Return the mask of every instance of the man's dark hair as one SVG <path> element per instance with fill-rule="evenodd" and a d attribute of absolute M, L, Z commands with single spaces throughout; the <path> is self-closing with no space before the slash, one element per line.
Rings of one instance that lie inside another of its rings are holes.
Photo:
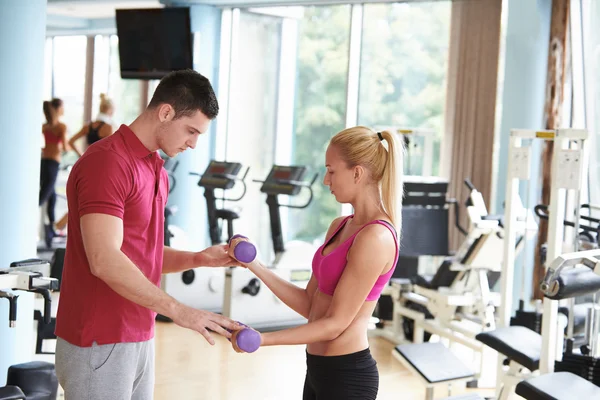
<path fill-rule="evenodd" d="M 155 108 L 164 103 L 169 104 L 175 109 L 175 119 L 187 116 L 191 116 L 199 110 L 211 120 L 217 116 L 219 111 L 218 101 L 209 80 L 199 73 L 193 70 L 188 69 L 171 72 L 161 79 L 147 108 Z"/>

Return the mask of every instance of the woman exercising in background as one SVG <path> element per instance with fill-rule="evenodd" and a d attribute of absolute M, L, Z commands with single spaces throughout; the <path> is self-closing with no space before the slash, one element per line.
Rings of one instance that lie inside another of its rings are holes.
<path fill-rule="evenodd" d="M 112 118 L 114 111 L 114 106 L 112 100 L 108 99 L 105 94 L 100 94 L 101 99 L 99 109 L 99 113 L 95 121 L 82 127 L 82 129 L 69 140 L 69 144 L 77 154 L 81 157 L 82 153 L 75 145 L 75 142 L 85 136 L 86 138 L 86 148 L 103 138 L 109 136 L 113 133 Z"/>
<path fill-rule="evenodd" d="M 42 127 L 45 144 L 42 149 L 41 160 L 39 201 L 39 207 L 47 202 L 47 214 L 49 224 L 45 224 L 45 241 L 48 248 L 51 247 L 52 238 L 57 235 L 54 230 L 56 195 L 55 186 L 61 160 L 62 153 L 68 150 L 67 135 L 67 126 L 58 120 L 64 113 L 64 109 L 62 100 L 55 98 L 50 101 L 44 101 L 43 106 L 43 110 L 46 120 Z"/>
<path fill-rule="evenodd" d="M 243 264 L 268 286 L 275 295 L 291 308 L 308 319 L 307 325 L 261 334 L 261 346 L 307 344 L 307 373 L 304 386 L 303 400 L 367 400 L 376 399 L 379 386 L 379 376 L 376 362 L 370 354 L 367 332 L 369 321 L 381 292 L 388 283 L 394 271 L 398 259 L 399 243 L 396 230 L 401 231 L 402 167 L 402 143 L 390 132 L 377 132 L 365 127 L 355 127 L 344 130 L 333 137 L 326 152 L 326 172 L 324 182 L 339 203 L 350 203 L 355 214 L 335 219 L 331 224 L 323 244 L 315 253 L 312 264 L 313 274 L 305 290 L 283 279 L 256 260 Z M 243 239 L 233 239 L 229 255 L 234 256 L 235 245 Z M 234 350 L 241 352 L 235 340 L 231 340 Z"/>

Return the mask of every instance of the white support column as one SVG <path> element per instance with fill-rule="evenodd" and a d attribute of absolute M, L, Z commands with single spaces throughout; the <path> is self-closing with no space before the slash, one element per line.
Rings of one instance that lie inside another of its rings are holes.
<path fill-rule="evenodd" d="M 363 15 L 363 5 L 359 4 L 353 4 L 351 12 L 351 19 L 348 66 L 347 85 L 346 116 L 345 121 L 347 127 L 357 126 L 358 122 L 358 118 L 360 75 L 360 63 L 362 51 L 362 37 Z M 341 211 L 342 215 L 350 215 L 353 211 L 350 204 L 342 204 Z"/>
<path fill-rule="evenodd" d="M 519 196 L 519 178 L 524 178 L 529 179 L 527 170 L 523 171 L 523 167 L 529 163 L 529 160 L 524 158 L 529 154 L 528 147 L 521 147 L 522 139 L 513 135 L 511 130 L 511 136 L 509 140 L 506 192 L 505 213 L 504 223 L 505 227 L 504 252 L 502 272 L 501 275 L 501 297 L 498 328 L 509 326 L 512 309 L 513 290 L 514 280 L 514 271 L 517 215 L 513 207 L 516 203 L 515 196 Z"/>
<path fill-rule="evenodd" d="M 562 244 L 563 246 L 564 226 L 563 222 L 565 205 L 566 189 L 580 191 L 584 180 L 584 174 L 587 169 L 588 155 L 587 142 L 588 134 L 586 130 L 570 129 L 561 129 L 556 132 L 553 154 L 551 174 L 551 193 L 549 209 L 549 217 L 546 266 L 550 264 L 563 253 Z M 562 341 L 563 333 L 558 328 L 558 301 L 544 298 L 543 305 L 542 334 L 542 353 L 540 359 L 540 370 L 541 374 L 554 372 L 554 361 L 562 359 L 563 346 Z M 577 140 L 579 153 L 564 153 L 570 140 Z"/>
<path fill-rule="evenodd" d="M 237 44 L 237 39 L 232 38 L 238 34 L 239 10 L 225 9 L 222 11 L 221 26 L 221 38 L 219 62 L 218 83 L 218 100 L 221 115 L 216 122 L 215 159 L 220 160 L 224 160 L 226 156 L 229 110 L 229 104 L 231 81 L 232 59 L 234 40 Z M 235 30 L 234 27 L 234 19 L 235 21 Z"/>

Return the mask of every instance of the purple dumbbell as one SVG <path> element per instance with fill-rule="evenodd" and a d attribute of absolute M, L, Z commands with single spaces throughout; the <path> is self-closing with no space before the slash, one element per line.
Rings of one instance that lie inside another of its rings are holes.
<path fill-rule="evenodd" d="M 248 263 L 252 262 L 255 258 L 257 254 L 257 250 L 253 244 L 247 241 L 241 241 L 234 247 L 234 257 L 239 261 L 244 263 Z M 231 238 L 230 242 L 236 238 L 241 238 L 246 239 L 248 238 L 242 235 L 236 234 Z"/>
<path fill-rule="evenodd" d="M 255 352 L 260 346 L 261 342 L 261 338 L 260 334 L 256 331 L 250 328 L 246 325 L 239 322 L 242 326 L 246 327 L 236 333 L 236 341 L 237 347 L 245 352 L 250 353 Z M 229 332 L 233 332 L 232 331 L 228 329 Z"/>
<path fill-rule="evenodd" d="M 260 347 L 261 339 L 260 335 L 256 330 L 246 328 L 242 330 L 237 334 L 236 339 L 237 346 L 242 350 L 248 353 L 252 353 L 256 351 Z"/>

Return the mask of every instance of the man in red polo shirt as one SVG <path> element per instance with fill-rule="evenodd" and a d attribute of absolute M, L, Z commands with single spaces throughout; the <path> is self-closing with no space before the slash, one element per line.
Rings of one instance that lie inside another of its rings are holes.
<path fill-rule="evenodd" d="M 154 386 L 154 328 L 156 312 L 169 317 L 177 324 L 201 333 L 210 344 L 215 344 L 207 329 L 230 338 L 228 330 L 239 330 L 238 324 L 222 316 L 183 305 L 160 289 L 161 274 L 181 271 L 200 266 L 227 266 L 239 264 L 228 256 L 226 246 L 214 246 L 198 253 L 178 251 L 164 246 L 164 209 L 167 201 L 168 179 L 158 149 L 172 157 L 188 148 L 195 148 L 199 135 L 207 131 L 211 120 L 218 115 L 218 102 L 209 80 L 192 70 L 173 72 L 161 80 L 147 109 L 129 126 L 123 125 L 112 135 L 92 145 L 74 165 L 67 184 L 67 195 L 69 211 L 69 229 L 56 325 L 56 371 L 67 400 L 76 399 L 152 399 Z"/>

